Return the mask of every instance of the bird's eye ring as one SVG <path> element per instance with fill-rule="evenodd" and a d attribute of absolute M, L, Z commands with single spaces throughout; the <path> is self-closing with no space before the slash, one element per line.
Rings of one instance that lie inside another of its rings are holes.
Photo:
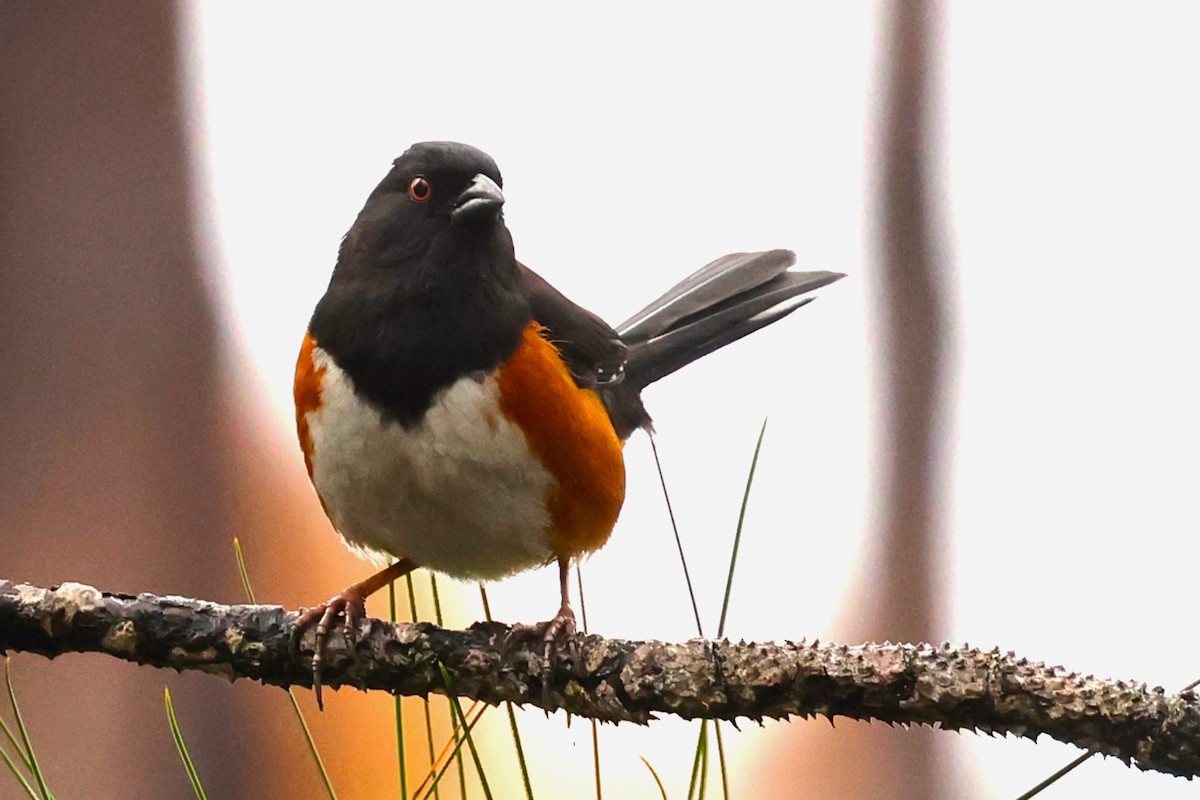
<path fill-rule="evenodd" d="M 428 180 L 422 176 L 416 176 L 410 183 L 408 191 L 409 198 L 415 202 L 422 203 L 426 202 L 431 198 L 432 192 L 432 187 Z"/>

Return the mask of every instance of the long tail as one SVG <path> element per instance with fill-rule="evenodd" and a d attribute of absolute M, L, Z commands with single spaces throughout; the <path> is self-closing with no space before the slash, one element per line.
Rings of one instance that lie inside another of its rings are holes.
<path fill-rule="evenodd" d="M 728 254 L 708 264 L 652 302 L 616 329 L 629 348 L 624 378 L 639 390 L 695 360 L 782 318 L 815 298 L 805 294 L 845 277 L 840 272 L 789 272 L 788 268 L 795 262 L 795 254 L 788 250 Z"/>

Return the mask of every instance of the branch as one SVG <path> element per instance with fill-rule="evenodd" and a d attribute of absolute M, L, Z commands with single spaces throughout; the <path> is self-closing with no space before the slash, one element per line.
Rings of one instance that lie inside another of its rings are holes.
<path fill-rule="evenodd" d="M 450 673 L 454 694 L 494 704 L 507 700 L 609 722 L 648 722 L 661 713 L 726 720 L 826 716 L 1035 737 L 1041 734 L 1119 758 L 1142 769 L 1190 777 L 1200 774 L 1200 701 L 1191 690 L 1172 696 L 1141 683 L 1102 681 L 998 652 L 942 645 L 760 643 L 694 640 L 684 643 L 642 642 L 578 635 L 565 644 L 553 668 L 543 663 L 540 640 L 498 623 L 478 623 L 463 631 L 448 631 L 426 623 L 388 623 L 370 618 L 361 624 L 352 648 L 341 635 L 331 637 L 324 680 L 328 686 L 383 690 L 408 696 L 447 692 L 438 664 Z M 0 650 L 26 651 L 52 658 L 65 652 L 100 652 L 142 665 L 201 670 L 233 679 L 249 677 L 274 686 L 311 686 L 312 631 L 303 636 L 300 659 L 292 657 L 288 646 L 296 613 L 265 605 L 227 605 L 173 596 L 114 594 L 70 582 L 52 590 L 0 580 Z"/>

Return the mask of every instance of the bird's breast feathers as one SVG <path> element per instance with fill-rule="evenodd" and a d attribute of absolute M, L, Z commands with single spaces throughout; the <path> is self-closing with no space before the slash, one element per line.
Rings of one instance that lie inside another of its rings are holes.
<path fill-rule="evenodd" d="M 464 579 L 495 579 L 548 562 L 557 556 L 577 556 L 602 546 L 615 523 L 624 495 L 624 471 L 620 443 L 596 394 L 575 386 L 552 345 L 531 324 L 515 354 L 491 374 L 465 376 L 437 393 L 420 423 L 403 427 L 354 391 L 352 378 L 308 335 L 297 366 L 295 392 L 298 430 L 310 477 L 333 524 L 352 547 L 395 557 L 407 556 L 419 564 Z"/>

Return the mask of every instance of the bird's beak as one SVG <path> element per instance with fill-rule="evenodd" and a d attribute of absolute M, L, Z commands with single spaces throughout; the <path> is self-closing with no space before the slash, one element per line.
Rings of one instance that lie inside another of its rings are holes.
<path fill-rule="evenodd" d="M 506 201 L 500 188 L 494 181 L 484 174 L 480 173 L 475 176 L 471 183 L 455 200 L 451 216 L 454 221 L 480 216 L 490 211 L 497 212 Z"/>

